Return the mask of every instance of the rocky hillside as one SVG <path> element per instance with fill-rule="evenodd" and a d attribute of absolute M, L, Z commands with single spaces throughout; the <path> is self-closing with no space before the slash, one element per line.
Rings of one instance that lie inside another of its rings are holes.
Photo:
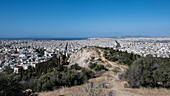
<path fill-rule="evenodd" d="M 95 56 L 95 58 L 97 53 L 95 49 L 96 48 L 86 48 L 84 49 L 79 51 L 71 55 L 68 61 L 70 62 L 70 66 L 71 65 L 78 63 L 77 64 L 82 67 L 86 67 L 87 69 L 90 59 Z"/>
<path fill-rule="evenodd" d="M 70 87 L 71 88 L 63 88 L 49 92 L 43 92 L 38 94 L 41 96 L 168 96 L 170 95 L 170 91 L 166 89 L 148 89 L 140 88 L 138 89 L 126 88 L 127 81 L 123 80 L 121 76 L 128 67 L 129 66 L 117 64 L 117 62 L 113 62 L 109 61 L 103 57 L 104 51 L 103 49 L 99 48 L 92 47 L 90 48 L 86 48 L 79 51 L 78 52 L 71 55 L 68 61 L 70 62 L 69 66 L 76 64 L 76 63 L 80 66 L 91 69 L 89 67 L 90 64 L 104 65 L 108 70 L 109 71 L 106 71 L 98 77 L 90 79 L 88 82 L 82 85 Z"/>

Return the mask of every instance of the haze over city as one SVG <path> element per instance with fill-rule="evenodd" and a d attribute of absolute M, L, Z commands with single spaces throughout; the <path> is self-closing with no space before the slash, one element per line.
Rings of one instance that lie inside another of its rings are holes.
<path fill-rule="evenodd" d="M 170 36 L 170 6 L 170 0 L 0 0 L 0 38 L 71 38 L 78 37 L 76 38 L 101 37 L 111 37 L 132 36 L 140 36 L 159 37 L 163 37 Z"/>

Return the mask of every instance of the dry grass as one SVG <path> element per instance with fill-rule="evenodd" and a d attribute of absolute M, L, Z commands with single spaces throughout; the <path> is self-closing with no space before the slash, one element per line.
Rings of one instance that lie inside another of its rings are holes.
<path fill-rule="evenodd" d="M 144 88 L 139 88 L 141 89 L 134 89 L 136 90 L 141 94 L 144 96 L 170 96 L 170 90 L 163 88 L 157 89 L 159 88 L 150 89 L 146 88 L 148 89 Z"/>
<path fill-rule="evenodd" d="M 159 88 L 154 88 L 152 89 L 148 88 L 144 88 L 134 89 L 130 88 L 127 88 L 123 89 L 120 91 L 127 92 L 140 95 L 141 96 L 170 96 L 170 90 L 163 88 L 157 89 Z"/>
<path fill-rule="evenodd" d="M 111 90 L 103 88 L 93 88 L 91 89 L 87 92 L 82 94 L 82 96 L 116 96 L 116 91 L 115 90 Z"/>
<path fill-rule="evenodd" d="M 85 90 L 82 88 L 86 85 L 81 85 L 83 86 L 76 86 L 69 88 L 65 87 L 64 89 L 64 87 L 60 89 L 54 91 L 46 92 L 42 92 L 37 95 L 39 96 L 116 96 L 115 93 L 116 95 L 116 91 L 100 87 L 92 87 L 87 89 L 89 90 Z M 108 95 L 111 94 L 113 95 Z"/>
<path fill-rule="evenodd" d="M 111 68 L 112 66 L 112 65 L 108 63 L 106 66 L 107 67 Z"/>
<path fill-rule="evenodd" d="M 60 89 L 52 91 L 46 92 L 42 92 L 37 95 L 39 96 L 77 96 L 75 95 L 80 96 L 77 94 L 81 94 L 85 92 L 82 90 L 80 90 L 82 86 L 75 86 L 73 87 L 69 87 L 71 88 L 64 87 Z"/>

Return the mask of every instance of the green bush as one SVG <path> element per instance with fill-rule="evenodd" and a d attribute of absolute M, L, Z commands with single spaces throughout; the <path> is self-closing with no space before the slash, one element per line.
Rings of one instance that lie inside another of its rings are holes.
<path fill-rule="evenodd" d="M 131 54 L 133 53 L 122 52 L 120 51 L 107 48 L 106 48 L 104 52 L 104 55 L 103 56 L 110 61 L 114 62 L 118 61 L 120 64 L 127 65 L 131 65 L 133 61 L 134 61 L 139 58 L 141 57 L 139 55 Z"/>
<path fill-rule="evenodd" d="M 118 58 L 116 57 L 110 57 L 109 60 L 113 62 L 118 61 Z"/>
<path fill-rule="evenodd" d="M 99 57 L 98 61 L 102 61 L 101 57 L 100 59 Z"/>
<path fill-rule="evenodd" d="M 119 67 L 115 67 L 112 71 L 116 73 L 120 71 L 121 69 Z"/>
<path fill-rule="evenodd" d="M 81 70 L 81 67 L 76 63 L 77 64 L 71 65 L 71 69 L 80 70 Z"/>
<path fill-rule="evenodd" d="M 94 69 L 95 71 L 99 71 L 103 70 L 108 71 L 108 69 L 103 65 L 97 65 Z"/>
<path fill-rule="evenodd" d="M 95 63 L 90 63 L 88 67 L 91 69 L 93 69 L 98 65 Z"/>
<path fill-rule="evenodd" d="M 96 71 L 102 71 L 103 70 L 108 71 L 108 69 L 103 65 L 94 63 L 90 63 L 88 67 L 91 69 L 94 69 Z"/>
<path fill-rule="evenodd" d="M 74 69 L 70 69 L 72 68 L 68 69 L 64 71 L 54 71 L 50 76 L 48 75 L 44 75 L 38 79 L 35 79 L 31 80 L 30 84 L 30 88 L 35 92 L 45 91 L 49 91 L 60 88 L 64 86 L 71 86 L 83 84 L 85 82 L 89 79 L 93 77 L 94 77 L 94 73 L 91 71 L 86 70 L 88 69 L 82 69 L 82 72 L 78 72 Z"/>
<path fill-rule="evenodd" d="M 93 61 L 95 58 L 96 57 L 91 57 L 91 60 L 89 61 Z"/>
<path fill-rule="evenodd" d="M 143 87 L 159 87 L 170 88 L 170 60 L 165 58 L 166 59 L 162 58 L 158 58 L 150 56 L 146 56 L 148 57 L 144 57 L 137 60 L 133 63 L 127 71 L 126 74 L 129 85 L 133 88 L 137 88 L 142 86 Z"/>
<path fill-rule="evenodd" d="M 5 66 L 3 72 L 5 72 L 7 74 L 12 74 L 13 72 L 13 68 L 12 70 L 10 66 Z"/>
<path fill-rule="evenodd" d="M 18 77 L 19 77 L 20 80 L 18 81 L 24 81 L 29 83 L 29 86 L 25 86 L 24 89 L 29 89 L 29 88 L 33 90 L 33 92 L 49 91 L 63 87 L 67 86 L 71 86 L 83 84 L 85 82 L 89 79 L 95 77 L 95 75 L 93 72 L 81 67 L 77 64 L 72 65 L 70 68 L 66 67 L 65 63 L 63 62 L 66 62 L 67 57 L 63 56 L 62 58 L 57 58 L 59 57 L 55 56 L 54 57 L 47 61 L 42 63 L 37 64 L 35 68 L 27 69 L 29 70 L 24 70 L 17 74 L 14 75 Z M 23 85 L 26 83 L 22 83 Z"/>
<path fill-rule="evenodd" d="M 0 72 L 0 96 L 22 96 L 23 95 L 22 92 L 22 87 L 20 83 L 19 85 L 18 79 L 13 76 L 14 75 L 8 75 Z"/>

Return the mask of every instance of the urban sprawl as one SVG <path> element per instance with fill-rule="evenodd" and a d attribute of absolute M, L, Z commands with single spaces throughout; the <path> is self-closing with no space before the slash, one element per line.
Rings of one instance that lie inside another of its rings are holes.
<path fill-rule="evenodd" d="M 90 39 L 80 40 L 68 40 L 64 41 L 58 40 L 0 40 L 0 71 L 1 71 L 6 67 L 4 66 L 9 66 L 13 69 L 15 73 L 18 73 L 18 69 L 21 67 L 25 70 L 26 70 L 31 67 L 36 67 L 36 64 L 47 61 L 48 60 L 53 57 L 53 54 L 60 55 L 65 54 L 66 56 L 70 56 L 71 54 L 76 52 L 80 50 L 85 47 L 95 47 L 112 48 L 116 50 L 125 51 L 129 52 L 127 53 L 132 53 L 142 55 L 140 56 L 145 56 L 149 54 L 153 55 L 154 57 L 158 57 L 169 58 L 170 56 L 170 38 L 127 38 L 121 39 L 123 38 L 118 39 L 106 38 L 88 38 Z"/>

